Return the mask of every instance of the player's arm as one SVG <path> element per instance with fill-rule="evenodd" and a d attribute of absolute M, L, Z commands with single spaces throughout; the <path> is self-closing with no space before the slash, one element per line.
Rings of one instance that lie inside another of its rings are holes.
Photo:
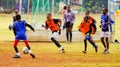
<path fill-rule="evenodd" d="M 15 36 L 16 36 L 16 30 L 14 25 L 13 27 L 13 31 Z"/>
<path fill-rule="evenodd" d="M 60 19 L 54 19 L 55 24 L 57 24 L 58 25 L 60 29 L 59 30 L 59 34 L 61 34 L 61 30 L 62 20 Z"/>
<path fill-rule="evenodd" d="M 46 29 L 47 30 L 48 29 L 48 25 L 46 21 L 44 26 L 43 24 L 42 27 Z"/>
<path fill-rule="evenodd" d="M 34 33 L 35 30 L 31 25 L 26 23 L 27 28 L 28 26 Z"/>
<path fill-rule="evenodd" d="M 91 24 L 92 30 L 92 34 L 96 34 L 95 33 L 97 30 L 97 28 L 95 24 L 93 23 Z"/>

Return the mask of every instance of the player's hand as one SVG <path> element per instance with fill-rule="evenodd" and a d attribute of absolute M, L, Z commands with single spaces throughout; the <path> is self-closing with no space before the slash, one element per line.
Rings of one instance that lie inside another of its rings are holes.
<path fill-rule="evenodd" d="M 58 33 L 59 33 L 60 36 L 61 34 L 61 28 Z"/>
<path fill-rule="evenodd" d="M 43 25 L 41 26 L 45 28 L 45 26 Z"/>
<path fill-rule="evenodd" d="M 79 32 L 82 32 L 80 31 L 82 30 L 78 29 Z"/>

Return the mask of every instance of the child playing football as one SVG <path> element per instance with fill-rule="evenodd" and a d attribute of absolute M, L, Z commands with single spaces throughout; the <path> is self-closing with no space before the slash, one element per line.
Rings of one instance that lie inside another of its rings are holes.
<path fill-rule="evenodd" d="M 62 28 L 60 28 L 62 23 L 60 19 L 53 19 L 51 14 L 49 12 L 47 15 L 47 19 L 45 23 L 45 27 L 43 24 L 42 27 L 46 29 L 50 28 L 52 32 L 51 38 L 52 42 L 54 42 L 55 45 L 60 49 L 61 53 L 64 53 L 65 52 L 63 46 L 62 47 L 56 39 L 58 38 L 58 34 L 62 34 L 61 33 L 60 29 Z"/>
<path fill-rule="evenodd" d="M 111 34 L 110 34 L 112 31 L 112 24 L 114 24 L 114 22 L 109 16 L 107 13 L 108 13 L 108 9 L 106 8 L 104 8 L 103 11 L 103 13 L 101 17 L 101 24 L 100 22 L 101 25 L 100 26 L 102 31 L 101 32 L 101 41 L 105 49 L 103 53 L 106 54 L 110 53 L 109 52 L 109 39 Z"/>
<path fill-rule="evenodd" d="M 26 25 L 28 27 L 33 31 L 35 31 L 33 27 L 31 25 L 27 24 L 25 20 L 21 20 L 21 15 L 16 15 L 16 20 L 13 25 L 14 26 L 13 29 L 15 33 L 14 32 L 15 36 L 14 46 L 14 50 L 16 51 L 16 54 L 12 57 L 15 58 L 21 58 L 20 54 L 18 50 L 17 45 L 20 40 L 23 40 L 25 42 L 26 46 L 27 47 L 29 51 L 28 51 L 32 57 L 33 58 L 35 58 L 35 56 L 32 52 L 30 46 L 29 46 L 26 34 Z"/>
<path fill-rule="evenodd" d="M 88 16 L 85 16 L 84 19 L 80 25 L 81 26 L 78 26 L 80 33 L 81 31 L 84 36 L 85 36 L 84 43 L 85 48 L 83 52 L 83 53 L 87 53 L 87 39 L 95 48 L 95 52 L 99 51 L 98 50 L 97 48 L 98 48 L 94 41 L 93 40 L 91 36 L 91 34 L 95 34 L 96 30 L 96 25 L 91 21 L 90 21 Z"/>

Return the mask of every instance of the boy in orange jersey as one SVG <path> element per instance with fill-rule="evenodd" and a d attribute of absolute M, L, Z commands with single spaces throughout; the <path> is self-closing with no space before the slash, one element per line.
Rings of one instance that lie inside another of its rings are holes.
<path fill-rule="evenodd" d="M 64 53 L 65 52 L 63 46 L 62 47 L 56 39 L 58 38 L 58 33 L 60 36 L 61 32 L 61 28 L 60 28 L 62 23 L 60 19 L 53 19 L 51 14 L 49 12 L 47 15 L 47 19 L 45 23 L 46 24 L 41 26 L 46 29 L 50 28 L 50 29 L 52 32 L 51 39 L 54 44 L 59 48 L 61 53 Z"/>
<path fill-rule="evenodd" d="M 95 48 L 95 52 L 99 51 L 98 50 L 97 48 L 98 48 L 94 41 L 93 40 L 91 36 L 91 34 L 95 34 L 96 30 L 96 25 L 91 21 L 90 21 L 88 16 L 85 16 L 83 21 L 81 23 L 79 27 L 78 25 L 79 31 L 81 31 L 84 36 L 85 36 L 84 43 L 85 48 L 83 52 L 84 53 L 86 54 L 87 52 L 87 39 Z"/>

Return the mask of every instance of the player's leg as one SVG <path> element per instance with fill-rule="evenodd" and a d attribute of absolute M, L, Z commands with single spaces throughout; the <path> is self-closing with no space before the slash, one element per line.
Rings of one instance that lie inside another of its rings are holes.
<path fill-rule="evenodd" d="M 72 28 L 69 28 L 70 36 L 70 43 L 72 43 Z"/>
<path fill-rule="evenodd" d="M 27 48 L 28 48 L 29 52 L 33 59 L 34 57 L 35 59 L 35 56 L 32 51 L 27 40 L 24 41 Z"/>
<path fill-rule="evenodd" d="M 20 58 L 20 54 L 18 50 L 17 45 L 19 41 L 20 40 L 15 40 L 14 43 L 14 49 L 16 53 L 13 57 L 14 58 Z"/>
<path fill-rule="evenodd" d="M 110 32 L 106 32 L 105 38 L 106 46 L 106 50 L 105 54 L 108 54 L 109 52 L 109 42 Z"/>
<path fill-rule="evenodd" d="M 63 46 L 61 46 L 59 42 L 56 40 L 58 37 L 58 32 L 53 32 L 51 36 L 51 39 L 54 44 L 59 48 L 62 53 L 64 53 L 65 52 Z"/>
<path fill-rule="evenodd" d="M 71 24 L 69 29 L 70 35 L 70 43 L 72 43 L 72 32 L 73 24 Z"/>
<path fill-rule="evenodd" d="M 66 28 L 66 33 L 67 43 L 69 43 L 69 28 Z"/>
<path fill-rule="evenodd" d="M 84 39 L 84 49 L 83 53 L 85 53 L 86 55 L 87 49 L 87 41 L 88 40 Z"/>
<path fill-rule="evenodd" d="M 103 53 L 105 53 L 107 51 L 107 47 L 105 41 L 105 32 L 101 32 L 101 41 L 104 47 L 105 48 Z"/>
<path fill-rule="evenodd" d="M 91 36 L 88 36 L 87 39 L 95 48 L 95 52 L 98 52 L 98 47 L 94 41 L 93 40 Z"/>

